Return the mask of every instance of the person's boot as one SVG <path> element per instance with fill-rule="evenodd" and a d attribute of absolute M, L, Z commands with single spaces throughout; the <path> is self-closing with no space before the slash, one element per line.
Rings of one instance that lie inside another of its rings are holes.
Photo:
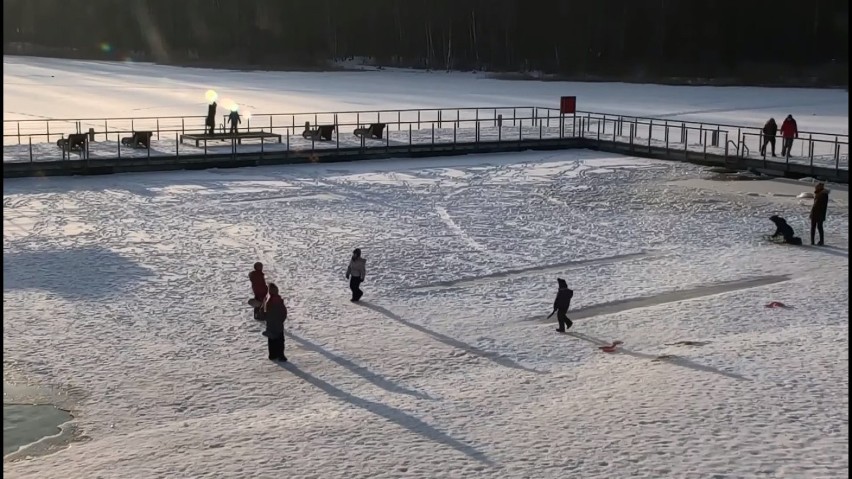
<path fill-rule="evenodd" d="M 561 328 L 557 328 L 556 331 L 560 333 L 565 333 L 566 331 L 565 329 Z"/>

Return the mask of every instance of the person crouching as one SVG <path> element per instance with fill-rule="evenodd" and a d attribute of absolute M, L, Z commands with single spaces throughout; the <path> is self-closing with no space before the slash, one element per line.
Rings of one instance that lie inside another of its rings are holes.
<path fill-rule="evenodd" d="M 285 304 L 279 293 L 278 287 L 273 283 L 269 283 L 268 288 L 268 294 L 262 306 L 262 312 L 263 318 L 266 322 L 266 331 L 263 333 L 268 339 L 269 360 L 273 360 L 288 361 L 284 354 L 285 342 L 283 325 L 287 317 L 287 309 Z"/>

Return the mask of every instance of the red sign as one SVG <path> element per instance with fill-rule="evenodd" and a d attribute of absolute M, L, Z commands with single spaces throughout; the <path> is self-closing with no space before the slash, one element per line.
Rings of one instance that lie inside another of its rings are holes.
<path fill-rule="evenodd" d="M 564 115 L 565 114 L 572 114 L 576 113 L 576 96 L 562 96 L 560 102 L 560 113 Z"/>

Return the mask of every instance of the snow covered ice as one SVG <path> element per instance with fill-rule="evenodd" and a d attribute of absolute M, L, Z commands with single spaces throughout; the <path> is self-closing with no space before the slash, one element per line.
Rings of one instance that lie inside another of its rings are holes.
<path fill-rule="evenodd" d="M 81 438 L 54 454 L 3 464 L 8 477 L 318 477 L 376 478 L 635 477 L 847 477 L 848 469 L 848 192 L 844 185 L 831 185 L 825 248 L 776 246 L 760 239 L 772 231 L 771 214 L 783 215 L 807 243 L 810 200 L 797 198 L 811 183 L 782 181 L 717 182 L 693 165 L 579 151 L 561 151 L 424 159 L 88 177 L 4 180 L 4 365 L 37 383 L 66 390 Z M 262 326 L 252 319 L 248 274 L 254 261 L 263 261 L 268 279 L 279 284 L 289 309 L 286 366 L 267 361 Z M 576 291 L 568 316 L 576 320 L 570 336 L 555 333 L 555 318 L 545 323 L 560 276 Z M 350 251 L 359 246 L 369 264 L 363 305 L 350 304 L 344 274 Z M 625 341 L 617 353 L 600 352 L 599 344 Z M 792 308 L 764 308 L 774 300 Z M 531 90 L 535 83 L 504 82 Z"/>

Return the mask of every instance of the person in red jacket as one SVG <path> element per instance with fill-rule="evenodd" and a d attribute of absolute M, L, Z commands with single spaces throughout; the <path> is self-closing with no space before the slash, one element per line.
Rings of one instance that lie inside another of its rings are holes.
<path fill-rule="evenodd" d="M 263 264 L 257 261 L 254 265 L 254 270 L 248 274 L 255 300 L 261 303 L 265 300 L 268 292 L 268 288 L 263 271 Z M 254 319 L 261 319 L 260 314 L 260 306 L 254 308 Z"/>
<path fill-rule="evenodd" d="M 794 139 L 798 137 L 798 130 L 796 120 L 790 115 L 788 115 L 782 124 L 781 129 L 780 130 L 783 138 L 782 151 L 782 156 L 788 158 L 790 157 L 792 147 Z"/>

